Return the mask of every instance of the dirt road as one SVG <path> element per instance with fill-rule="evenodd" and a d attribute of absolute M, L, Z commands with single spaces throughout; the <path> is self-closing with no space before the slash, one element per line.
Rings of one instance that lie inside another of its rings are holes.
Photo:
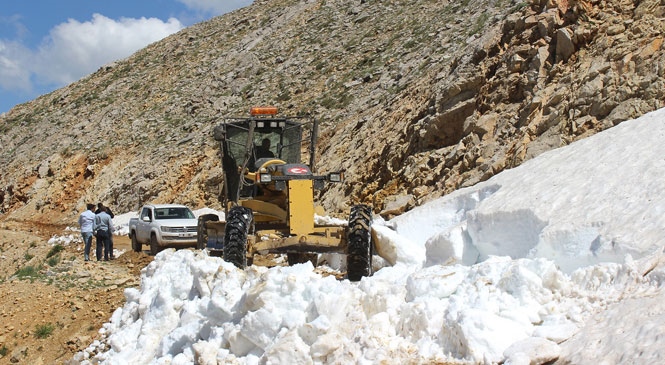
<path fill-rule="evenodd" d="M 71 235 L 75 237 L 80 233 L 64 231 L 65 227 L 43 226 L 18 222 L 0 222 L 0 348 L 0 364 L 63 364 L 77 352 L 88 346 L 98 335 L 98 331 L 116 309 L 124 304 L 124 289 L 128 287 L 138 287 L 140 283 L 140 270 L 153 260 L 147 252 L 137 253 L 131 251 L 129 239 L 123 236 L 114 236 L 114 249 L 118 252 L 123 252 L 115 261 L 83 261 L 83 244 L 54 244 L 47 242 L 54 236 Z"/>
<path fill-rule="evenodd" d="M 132 252 L 130 239 L 125 236 L 114 236 L 114 248 L 118 256 L 114 261 L 84 261 L 83 246 L 79 231 L 69 231 L 63 226 L 36 225 L 28 222 L 0 221 L 0 364 L 65 364 L 78 352 L 89 346 L 98 337 L 98 331 L 110 318 L 114 311 L 125 304 L 124 289 L 130 287 L 139 287 L 141 270 L 153 260 L 147 249 L 140 253 Z M 273 255 L 262 256 L 256 255 L 254 265 L 267 266 L 286 265 L 286 258 Z M 345 273 L 320 269 L 320 275 L 332 275 L 341 280 Z M 67 239 L 54 241 L 75 242 L 71 243 L 49 242 L 54 236 Z"/>

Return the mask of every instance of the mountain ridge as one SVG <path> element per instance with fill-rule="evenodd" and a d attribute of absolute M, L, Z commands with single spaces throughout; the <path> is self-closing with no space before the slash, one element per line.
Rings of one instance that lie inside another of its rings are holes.
<path fill-rule="evenodd" d="M 63 223 L 73 221 L 86 202 L 102 201 L 120 211 L 132 211 L 145 201 L 186 203 L 194 208 L 219 206 L 217 197 L 222 176 L 211 129 L 223 115 L 244 115 L 253 105 L 277 105 L 284 114 L 310 114 L 321 121 L 318 170 L 346 170 L 347 184 L 327 188 L 319 195 L 325 208 L 333 214 L 344 212 L 353 201 L 373 204 L 375 212 L 389 217 L 464 186 L 473 185 L 539 154 L 665 106 L 664 5 L 654 0 L 635 3 L 624 1 L 464 1 L 460 2 L 418 1 L 267 0 L 190 27 L 150 45 L 127 58 L 108 64 L 77 82 L 19 106 L 0 116 L 3 172 L 0 182 L 0 212 L 5 218 Z"/>

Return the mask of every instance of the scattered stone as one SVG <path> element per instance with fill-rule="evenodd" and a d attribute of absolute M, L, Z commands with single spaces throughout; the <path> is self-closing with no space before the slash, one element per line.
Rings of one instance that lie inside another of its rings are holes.
<path fill-rule="evenodd" d="M 22 361 L 27 355 L 28 351 L 28 347 L 26 346 L 20 346 L 13 350 L 9 359 L 11 363 L 17 363 L 22 362 Z"/>

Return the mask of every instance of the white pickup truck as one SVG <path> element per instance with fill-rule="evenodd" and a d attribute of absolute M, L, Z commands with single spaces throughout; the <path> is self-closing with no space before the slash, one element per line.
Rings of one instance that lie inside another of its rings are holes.
<path fill-rule="evenodd" d="M 168 204 L 150 204 L 142 206 L 138 218 L 131 218 L 129 222 L 129 236 L 131 240 L 132 248 L 135 252 L 141 252 L 144 244 L 149 245 L 151 254 L 155 255 L 165 248 L 171 247 L 178 248 L 197 247 L 197 220 L 191 209 L 184 205 Z"/>

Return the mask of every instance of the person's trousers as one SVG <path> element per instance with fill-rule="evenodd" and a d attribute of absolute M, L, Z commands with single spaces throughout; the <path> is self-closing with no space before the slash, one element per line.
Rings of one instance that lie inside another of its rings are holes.
<path fill-rule="evenodd" d="M 109 259 L 110 244 L 110 236 L 108 231 L 102 230 L 98 230 L 96 238 L 97 238 L 96 243 L 96 257 L 99 262 L 102 258 L 102 252 L 105 261 Z"/>
<path fill-rule="evenodd" d="M 113 242 L 113 233 L 110 233 L 109 236 L 109 250 L 108 250 L 110 258 L 113 259 L 114 259 Z"/>
<path fill-rule="evenodd" d="M 90 252 L 93 235 L 93 233 L 91 232 L 81 232 L 84 244 L 84 257 L 85 261 L 89 261 L 90 256 Z"/>

